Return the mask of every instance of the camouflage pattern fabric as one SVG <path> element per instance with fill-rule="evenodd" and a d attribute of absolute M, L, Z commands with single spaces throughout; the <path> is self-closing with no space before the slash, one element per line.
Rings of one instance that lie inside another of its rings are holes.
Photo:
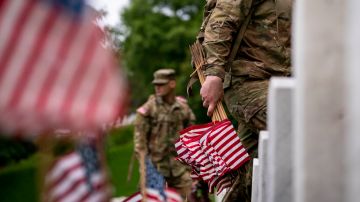
<path fill-rule="evenodd" d="M 134 137 L 135 151 L 138 155 L 139 151 L 143 151 L 149 155 L 154 165 L 157 169 L 165 178 L 169 186 L 180 190 L 184 189 L 189 193 L 191 186 L 191 179 L 189 173 L 190 168 L 187 167 L 174 159 L 177 155 L 174 144 L 176 140 L 179 137 L 178 132 L 191 124 L 195 121 L 195 116 L 184 98 L 177 97 L 175 103 L 170 105 L 162 101 L 161 97 L 158 97 L 151 95 L 146 103 L 137 109 L 137 114 L 135 124 L 135 132 Z"/>
<path fill-rule="evenodd" d="M 215 75 L 224 78 L 226 62 L 231 50 L 233 40 L 253 5 L 254 11 L 245 33 L 237 55 L 232 65 L 232 74 L 237 75 L 246 76 L 258 79 L 266 79 L 273 75 L 286 76 L 290 75 L 290 45 L 291 39 L 290 35 L 291 27 L 291 0 L 217 0 L 215 5 L 212 1 L 208 1 L 206 8 L 204 21 L 206 25 L 202 24 L 198 38 L 205 48 L 207 65 L 205 75 Z"/>
<path fill-rule="evenodd" d="M 269 78 L 273 76 L 290 76 L 291 56 L 291 20 L 292 0 L 208 0 L 205 9 L 203 22 L 197 39 L 203 46 L 205 51 L 206 57 L 205 75 L 218 76 L 224 80 L 224 98 L 227 106 L 231 114 L 239 123 L 238 133 L 242 142 L 247 149 L 257 155 L 257 146 L 258 134 L 260 130 L 266 129 L 266 104 Z M 239 170 L 240 184 L 232 193 L 229 193 L 228 201 L 250 201 L 251 189 L 251 165 L 248 164 Z M 227 60 L 238 32 L 251 9 L 252 9 L 250 20 L 233 63 L 227 66 Z M 226 72 L 229 72 L 231 76 L 224 77 Z M 231 70 L 225 68 L 230 66 Z"/>

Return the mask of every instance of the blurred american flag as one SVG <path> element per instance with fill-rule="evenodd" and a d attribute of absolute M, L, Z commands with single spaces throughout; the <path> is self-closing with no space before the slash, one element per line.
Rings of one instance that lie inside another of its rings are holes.
<path fill-rule="evenodd" d="M 148 156 L 145 160 L 146 170 L 146 188 L 145 192 L 146 196 L 146 201 L 149 202 L 183 202 L 182 198 L 176 190 L 171 188 L 166 188 L 165 185 L 165 180 L 163 176 L 159 173 L 152 163 L 149 157 Z M 141 192 L 137 192 L 123 201 L 125 202 L 141 202 L 143 198 L 141 194 Z"/>
<path fill-rule="evenodd" d="M 112 53 L 100 44 L 105 34 L 94 23 L 94 13 L 88 9 L 83 0 L 0 0 L 0 128 L 9 134 L 19 133 L 30 134 L 37 134 L 47 130 L 56 128 L 83 129 L 89 129 L 101 127 L 105 123 L 114 121 L 122 109 L 126 95 L 126 86 Z"/>
<path fill-rule="evenodd" d="M 51 202 L 70 202 L 91 201 L 96 202 L 109 201 L 111 196 L 112 192 L 106 173 L 101 163 L 99 155 L 94 145 L 88 144 L 81 144 L 77 150 L 58 159 L 55 162 L 46 175 L 45 182 L 45 192 L 44 201 Z"/>

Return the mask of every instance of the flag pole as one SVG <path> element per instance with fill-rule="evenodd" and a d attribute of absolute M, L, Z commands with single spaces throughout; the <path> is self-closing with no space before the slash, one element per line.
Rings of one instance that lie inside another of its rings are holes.
<path fill-rule="evenodd" d="M 203 84 L 205 80 L 205 76 L 203 72 L 202 68 L 206 63 L 205 58 L 205 54 L 202 46 L 199 42 L 195 42 L 194 44 L 190 46 L 190 50 L 194 64 L 196 69 L 191 75 L 191 76 L 196 72 L 199 78 L 201 85 Z M 221 101 L 220 100 L 217 104 L 212 117 L 212 121 L 221 121 L 228 118 Z M 234 184 L 230 187 L 230 190 L 233 190 L 235 185 L 239 181 L 239 177 L 237 177 Z M 228 190 L 225 196 L 226 201 L 230 192 Z"/>
<path fill-rule="evenodd" d="M 200 81 L 201 86 L 205 81 L 205 76 L 203 72 L 202 68 L 206 63 L 204 57 L 205 59 L 205 54 L 201 45 L 199 42 L 195 42 L 194 44 L 190 46 L 190 50 L 194 64 L 195 64 L 195 70 L 191 75 L 191 76 L 196 72 Z M 219 101 L 216 106 L 216 107 L 212 116 L 212 120 L 213 122 L 217 121 L 221 121 L 228 118 L 224 109 L 223 105 L 221 101 Z"/>
<path fill-rule="evenodd" d="M 134 151 L 131 157 L 128 169 L 127 182 L 129 183 L 131 181 L 133 170 L 133 166 L 135 158 L 135 153 Z"/>
<path fill-rule="evenodd" d="M 49 168 L 50 168 L 51 162 L 53 162 L 54 157 L 53 155 L 54 141 L 53 136 L 52 138 L 53 132 L 45 132 L 38 137 L 36 141 L 37 146 L 38 144 L 39 152 L 39 156 L 37 174 L 37 178 L 38 186 L 40 191 L 39 198 L 40 201 L 46 201 L 46 199 L 47 195 L 43 193 L 47 193 L 46 186 L 46 175 Z"/>
<path fill-rule="evenodd" d="M 146 202 L 146 173 L 145 158 L 145 154 L 142 150 L 140 153 L 139 151 L 140 167 L 140 186 L 142 198 L 142 202 Z"/>

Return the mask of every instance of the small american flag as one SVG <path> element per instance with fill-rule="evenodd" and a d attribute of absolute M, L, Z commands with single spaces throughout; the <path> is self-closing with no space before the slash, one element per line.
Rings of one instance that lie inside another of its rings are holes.
<path fill-rule="evenodd" d="M 94 202 L 109 201 L 111 194 L 111 188 L 108 182 L 106 173 L 102 168 L 98 154 L 94 146 L 87 144 L 81 144 L 77 150 L 58 159 L 51 168 L 47 174 L 45 180 L 45 188 L 46 192 L 45 197 L 45 201 L 52 202 L 69 202 L 92 201 Z"/>
<path fill-rule="evenodd" d="M 126 86 L 112 53 L 101 44 L 104 34 L 94 23 L 95 14 L 88 9 L 83 0 L 0 0 L 0 128 L 9 134 L 18 133 L 35 134 L 56 128 L 83 129 L 99 128 L 105 123 L 114 121 L 122 108 L 126 94 Z"/>
<path fill-rule="evenodd" d="M 223 120 L 223 121 L 200 125 L 195 125 L 180 131 L 180 137 L 175 144 L 178 155 L 178 160 L 191 166 L 192 170 L 191 177 L 194 179 L 201 179 L 208 183 L 210 193 L 214 191 L 215 187 L 217 188 L 217 193 L 220 193 L 222 190 L 231 186 L 231 177 L 227 174 L 232 171 L 237 169 L 251 158 L 250 157 L 246 150 L 242 145 L 241 142 L 229 120 Z"/>
<path fill-rule="evenodd" d="M 181 197 L 177 192 L 177 191 L 171 188 L 167 188 L 164 190 L 166 197 L 166 199 L 164 199 L 161 195 L 158 190 L 147 188 L 146 193 L 146 202 L 181 202 L 183 201 Z M 142 196 L 140 192 L 137 192 L 132 195 L 124 200 L 123 202 L 142 202 Z"/>
<path fill-rule="evenodd" d="M 165 188 L 165 180 L 163 176 L 158 172 L 152 163 L 149 157 L 147 157 L 145 161 L 146 169 L 146 201 L 149 202 L 181 202 L 183 201 L 181 197 L 177 191 L 171 188 Z M 137 192 L 126 199 L 124 202 L 141 202 L 142 198 L 141 192 Z"/>

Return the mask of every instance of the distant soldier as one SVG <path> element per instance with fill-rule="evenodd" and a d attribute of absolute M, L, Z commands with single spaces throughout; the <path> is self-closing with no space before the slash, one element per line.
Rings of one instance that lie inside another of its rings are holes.
<path fill-rule="evenodd" d="M 176 85 L 175 76 L 175 71 L 172 69 L 160 69 L 154 73 L 154 79 L 152 82 L 155 86 L 155 95 L 150 95 L 147 102 L 137 109 L 137 114 L 136 118 L 134 139 L 135 145 L 135 151 L 138 157 L 140 152 L 142 152 L 151 157 L 152 162 L 157 169 L 164 177 L 168 186 L 177 189 L 184 198 L 188 197 L 191 191 L 192 182 L 190 177 L 189 168 L 179 162 L 175 158 L 177 155 L 175 148 L 175 142 L 179 137 L 178 132 L 193 123 L 195 119 L 195 116 L 184 98 L 175 96 L 175 89 Z"/>
<path fill-rule="evenodd" d="M 203 101 L 203 106 L 208 108 L 208 115 L 211 116 L 217 103 L 223 96 L 228 109 L 239 125 L 238 133 L 243 144 L 248 150 L 252 157 L 257 157 L 257 146 L 259 131 L 266 129 L 267 104 L 266 104 L 269 81 L 272 76 L 290 76 L 291 70 L 291 22 L 292 0 L 207 0 L 205 8 L 204 19 L 197 39 L 203 45 L 206 57 L 205 75 L 206 79 L 200 91 Z M 237 183 L 233 185 L 235 189 L 225 197 L 225 201 L 250 201 L 251 195 L 252 161 L 240 168 Z"/>

